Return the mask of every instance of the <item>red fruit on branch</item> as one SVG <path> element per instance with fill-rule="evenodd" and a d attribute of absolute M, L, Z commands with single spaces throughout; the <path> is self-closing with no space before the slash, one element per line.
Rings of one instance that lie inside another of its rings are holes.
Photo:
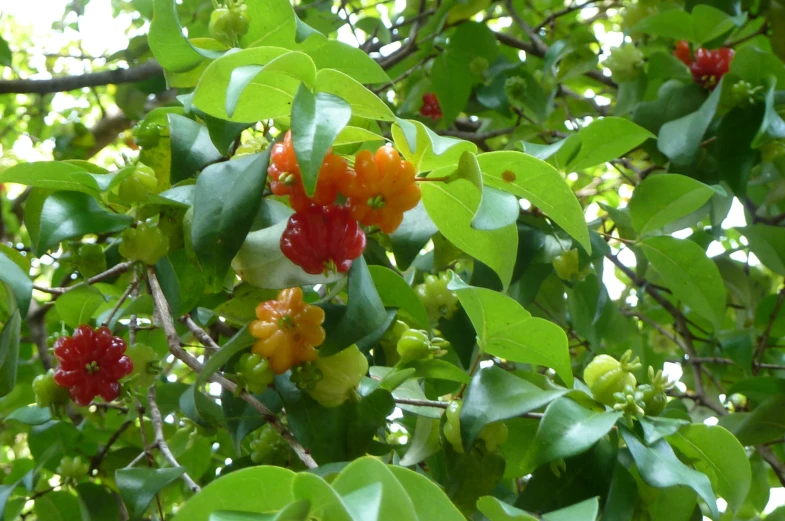
<path fill-rule="evenodd" d="M 67 388 L 73 401 L 80 406 L 88 406 L 99 394 L 107 403 L 117 398 L 120 393 L 119 380 L 133 371 L 133 364 L 129 357 L 125 356 L 126 342 L 121 338 L 113 336 L 109 328 L 101 327 L 94 330 L 85 324 L 77 328 L 72 337 L 59 337 L 54 346 L 54 352 L 59 364 L 54 374 L 54 382 L 61 387 Z"/>
<path fill-rule="evenodd" d="M 302 181 L 293 146 L 291 132 L 287 132 L 283 142 L 274 144 L 271 151 L 271 164 L 268 169 L 271 190 L 273 194 L 281 196 L 288 195 L 293 209 L 298 212 L 304 210 L 312 205 L 324 206 L 332 204 L 338 195 L 338 189 L 337 184 L 342 177 L 348 175 L 348 165 L 344 159 L 328 151 L 321 166 L 314 195 L 310 199 L 307 195 Z"/>
<path fill-rule="evenodd" d="M 690 67 L 694 80 L 708 90 L 713 90 L 719 82 L 722 77 L 728 72 L 730 64 L 734 55 L 734 50 L 730 48 L 722 48 L 714 50 L 708 50 L 700 47 L 695 53 L 695 60 Z"/>
<path fill-rule="evenodd" d="M 427 93 L 423 95 L 423 105 L 421 106 L 420 113 L 422 116 L 430 118 L 435 121 L 442 118 L 443 114 L 436 94 L 432 93 Z"/>
<path fill-rule="evenodd" d="M 676 57 L 686 65 L 689 67 L 692 63 L 692 58 L 691 49 L 689 43 L 685 40 L 679 40 L 676 45 L 673 53 L 675 57 Z"/>
<path fill-rule="evenodd" d="M 345 272 L 351 267 L 352 261 L 362 255 L 366 245 L 366 237 L 356 220 L 352 219 L 349 208 L 336 206 L 311 206 L 300 212 L 295 213 L 290 217 L 280 243 L 283 254 L 309 274 L 320 274 L 331 271 Z"/>

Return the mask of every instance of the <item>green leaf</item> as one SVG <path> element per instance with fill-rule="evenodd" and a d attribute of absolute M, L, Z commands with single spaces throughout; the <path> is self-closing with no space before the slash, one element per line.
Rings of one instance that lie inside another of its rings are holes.
<path fill-rule="evenodd" d="M 225 475 L 207 485 L 200 493 L 189 500 L 178 510 L 172 521 L 208 521 L 211 513 L 223 510 L 258 512 L 278 511 L 294 501 L 292 490 L 292 483 L 296 474 L 288 469 L 269 466 L 259 466 L 238 470 Z"/>
<path fill-rule="evenodd" d="M 231 155 L 232 147 L 240 137 L 241 133 L 249 126 L 244 123 L 234 123 L 219 119 L 205 114 L 204 119 L 212 142 L 221 155 L 226 156 Z"/>
<path fill-rule="evenodd" d="M 429 329 L 430 323 L 425 308 L 420 299 L 404 278 L 388 268 L 374 265 L 369 267 L 369 271 L 384 306 L 387 307 L 399 308 L 409 314 L 417 323 L 422 329 Z"/>
<path fill-rule="evenodd" d="M 179 249 L 160 259 L 155 266 L 155 270 L 163 291 L 174 315 L 179 316 L 191 311 L 198 303 L 205 292 L 205 283 L 203 272 L 193 263 L 184 249 Z"/>
<path fill-rule="evenodd" d="M 568 392 L 568 389 L 543 390 L 527 380 L 522 379 L 496 366 L 483 368 L 476 372 L 467 388 L 460 416 L 461 434 L 465 446 L 470 447 L 476 437 L 485 426 L 494 422 L 514 418 L 541 408 Z"/>
<path fill-rule="evenodd" d="M 505 288 L 509 285 L 514 267 L 518 236 L 515 225 L 510 225 L 499 229 L 486 231 L 472 229 L 471 222 L 480 201 L 481 194 L 469 182 L 457 182 L 446 184 L 431 182 L 421 184 L 422 200 L 428 214 L 441 233 L 455 246 L 488 266 L 496 272 Z M 437 170 L 431 175 L 438 176 L 441 172 Z"/>
<path fill-rule="evenodd" d="M 480 230 L 493 230 L 502 228 L 516 222 L 519 216 L 521 210 L 518 199 L 513 194 L 488 186 L 483 189 L 483 194 L 482 199 L 475 215 L 471 223 L 472 228 Z"/>
<path fill-rule="evenodd" d="M 328 519 L 338 521 L 352 521 L 352 518 L 344 505 L 342 500 L 338 493 L 325 481 L 321 477 L 308 473 L 299 473 L 294 479 L 292 483 L 292 491 L 295 499 L 305 501 L 311 505 L 310 514 L 314 518 Z"/>
<path fill-rule="evenodd" d="M 715 520 L 719 517 L 716 499 L 709 480 L 707 476 L 686 466 L 677 458 L 672 449 L 665 440 L 661 439 L 649 447 L 644 446 L 635 435 L 626 429 L 622 429 L 623 437 L 645 483 L 656 488 L 665 488 L 678 485 L 683 485 L 692 488 L 707 504 Z"/>
<path fill-rule="evenodd" d="M 226 342 L 217 353 L 213 353 L 211 357 L 207 360 L 197 378 L 197 383 L 205 382 L 235 355 L 243 350 L 248 348 L 255 342 L 255 338 L 251 336 L 246 325 Z"/>
<path fill-rule="evenodd" d="M 120 514 L 118 505 L 114 495 L 110 490 L 102 486 L 92 483 L 81 483 L 76 486 L 76 490 L 78 495 L 82 512 L 81 521 L 115 521 L 120 519 Z"/>
<path fill-rule="evenodd" d="M 332 146 L 338 146 L 350 144 L 362 143 L 370 141 L 384 141 L 384 137 L 379 135 L 372 131 L 364 128 L 352 126 L 347 126 L 340 132 Z"/>
<path fill-rule="evenodd" d="M 704 4 L 697 4 L 692 10 L 691 14 L 693 30 L 694 35 L 692 41 L 698 44 L 709 42 L 719 37 L 733 29 L 737 25 L 733 18 L 724 12 L 710 5 Z"/>
<path fill-rule="evenodd" d="M 484 181 L 486 185 L 509 192 L 526 199 L 539 208 L 581 244 L 589 253 L 591 249 L 588 231 L 580 204 L 558 171 L 552 166 L 538 159 L 516 151 L 499 151 L 481 154 L 477 157 L 484 176 Z"/>
<path fill-rule="evenodd" d="M 456 292 L 478 335 L 478 343 L 483 351 L 495 356 L 512 361 L 540 365 L 552 368 L 568 387 L 572 387 L 573 377 L 566 333 L 558 326 L 548 320 L 534 317 L 512 298 L 493 290 L 465 285 L 456 275 L 448 287 Z"/>
<path fill-rule="evenodd" d="M 378 63 L 361 49 L 336 40 L 329 40 L 321 35 L 316 34 L 309 37 L 295 48 L 304 52 L 311 57 L 319 70 L 328 69 L 334 69 L 349 76 L 361 84 L 372 84 L 391 81 L 390 79 Z"/>
<path fill-rule="evenodd" d="M 382 485 L 379 483 L 374 483 L 362 488 L 354 491 L 342 497 L 345 506 L 353 519 L 361 519 L 371 521 L 375 521 L 379 519 L 379 515 L 382 499 Z"/>
<path fill-rule="evenodd" d="M 18 421 L 26 425 L 42 425 L 52 420 L 51 410 L 48 407 L 44 408 L 33 405 L 34 406 L 23 407 L 15 410 L 5 418 L 5 421 L 9 421 L 13 420 Z"/>
<path fill-rule="evenodd" d="M 36 233 L 31 232 L 32 246 L 34 251 L 39 255 L 55 247 L 63 240 L 91 233 L 100 234 L 121 231 L 133 222 L 133 217 L 126 215 L 122 215 L 109 211 L 102 206 L 92 197 L 84 193 L 76 192 L 55 192 L 44 199 L 41 209 L 39 221 L 33 222 L 32 226 Z M 26 214 L 26 224 L 29 218 L 34 219 L 34 215 Z"/>
<path fill-rule="evenodd" d="M 741 46 L 737 51 L 730 65 L 730 72 L 735 74 L 753 85 L 757 85 L 766 84 L 766 80 L 770 75 L 774 75 L 776 79 L 776 88 L 781 89 L 785 88 L 785 67 L 780 59 L 776 55 L 761 49 L 754 45 L 748 45 L 746 46 Z"/>
<path fill-rule="evenodd" d="M 28 274 L 24 271 L 9 257 L 4 253 L 0 251 L 0 281 L 4 282 L 12 291 L 21 314 L 27 316 L 29 305 L 32 298 L 33 283 Z"/>
<path fill-rule="evenodd" d="M 259 514 L 243 512 L 229 511 L 219 511 L 211 514 L 208 521 L 276 521 L 278 518 L 273 514 Z"/>
<path fill-rule="evenodd" d="M 64 294 L 55 301 L 55 308 L 65 324 L 72 328 L 76 328 L 80 325 L 89 323 L 95 313 L 106 301 L 101 292 L 93 286 L 85 285 L 74 288 Z"/>
<path fill-rule="evenodd" d="M 679 165 L 688 165 L 695 161 L 705 133 L 713 119 L 719 103 L 722 86 L 719 84 L 697 111 L 666 123 L 660 128 L 657 141 L 658 149 L 675 163 Z"/>
<path fill-rule="evenodd" d="M 231 118 L 234 114 L 238 101 L 248 85 L 252 83 L 264 84 L 266 80 L 272 81 L 281 74 L 286 74 L 301 81 L 307 88 L 313 88 L 316 81 L 316 67 L 309 56 L 300 52 L 293 51 L 275 57 L 263 64 L 255 64 L 251 61 L 247 64 L 236 67 L 231 72 L 226 89 L 226 114 Z M 247 53 L 247 57 L 253 60 L 258 54 Z M 234 56 L 233 63 L 238 59 Z"/>
<path fill-rule="evenodd" d="M 400 465 L 404 467 L 415 465 L 423 461 L 430 456 L 441 451 L 440 432 L 439 421 L 422 416 L 417 416 L 414 432 L 411 436 L 411 440 L 408 448 L 405 454 L 400 460 Z"/>
<path fill-rule="evenodd" d="M 209 286 L 215 289 L 222 285 L 233 258 L 240 251 L 261 204 L 261 197 L 265 184 L 270 150 L 235 160 L 212 165 L 204 170 L 198 178 L 194 198 L 194 211 L 191 235 L 194 250 Z"/>
<path fill-rule="evenodd" d="M 252 406 L 243 399 L 224 389 L 221 395 L 221 406 L 226 422 L 228 431 L 237 453 L 241 453 L 241 445 L 244 439 L 251 433 L 267 423 L 263 416 Z M 254 394 L 256 398 L 275 414 L 281 411 L 283 405 L 279 396 L 272 388 L 268 388 L 261 394 Z"/>
<path fill-rule="evenodd" d="M 716 330 L 720 328 L 725 312 L 727 293 L 717 266 L 706 255 L 702 248 L 691 240 L 681 240 L 666 236 L 645 238 L 640 244 L 648 260 L 674 295 L 697 313 L 711 322 Z"/>
<path fill-rule="evenodd" d="M 147 38 L 150 48 L 158 61 L 164 69 L 175 72 L 183 72 L 192 69 L 198 65 L 207 57 L 216 58 L 223 53 L 215 51 L 208 51 L 195 48 L 183 35 L 183 30 L 177 14 L 177 5 L 175 0 L 154 0 L 154 13 Z"/>
<path fill-rule="evenodd" d="M 622 412 L 599 412 L 588 409 L 567 397 L 557 399 L 547 407 L 534 440 L 529 449 L 519 472 L 525 475 L 530 473 L 543 464 L 559 459 L 565 459 L 581 453 L 589 449 L 610 431 L 618 419 L 622 416 Z"/>
<path fill-rule="evenodd" d="M 248 32 L 242 36 L 240 42 L 242 48 L 282 45 L 291 45 L 294 41 L 296 26 L 296 19 L 294 11 L 288 0 L 267 0 L 263 2 L 249 2 L 247 12 L 251 20 Z"/>
<path fill-rule="evenodd" d="M 619 158 L 637 147 L 649 138 L 657 138 L 654 134 L 627 119 L 616 117 L 605 117 L 595 121 L 583 128 L 576 134 L 580 140 L 580 148 L 577 153 L 568 163 L 567 170 L 574 171 L 585 169 L 594 166 Z"/>
<path fill-rule="evenodd" d="M 421 359 L 401 365 L 401 369 L 411 368 L 415 369 L 415 378 L 430 379 L 439 379 L 467 384 L 471 382 L 471 377 L 461 368 L 445 360 L 435 359 Z"/>
<path fill-rule="evenodd" d="M 417 372 L 411 368 L 399 371 L 392 368 L 381 366 L 374 366 L 370 368 L 370 374 L 374 378 L 382 381 L 381 387 L 391 389 L 392 387 L 392 394 L 395 399 L 421 400 L 428 401 L 421 387 L 416 380 L 410 378 Z M 428 406 L 417 406 L 413 405 L 399 404 L 398 407 L 402 410 L 421 416 L 433 419 L 440 419 L 444 412 L 444 408 Z"/>
<path fill-rule="evenodd" d="M 99 174 L 91 174 L 79 165 L 68 163 L 51 161 L 53 162 L 44 162 L 20 163 L 11 167 L 0 173 L 0 183 L 16 183 L 37 188 L 83 192 L 97 197 L 101 190 L 96 179 L 103 176 Z"/>
<path fill-rule="evenodd" d="M 639 419 L 644 435 L 644 440 L 647 445 L 650 445 L 662 438 L 675 434 L 680 429 L 690 423 L 684 420 L 675 418 L 645 416 Z"/>
<path fill-rule="evenodd" d="M 474 154 L 477 150 L 477 146 L 470 142 L 445 136 L 439 136 L 421 122 L 396 118 L 396 125 L 392 125 L 392 134 L 396 147 L 404 158 L 413 164 L 418 172 L 425 172 L 439 168 L 458 164 L 462 155 L 466 152 Z"/>
<path fill-rule="evenodd" d="M 12 53 L 7 41 L 0 37 L 0 66 L 12 67 Z"/>
<path fill-rule="evenodd" d="M 292 135 L 293 145 L 305 189 L 310 196 L 314 193 L 318 176 L 323 160 L 335 139 L 348 122 L 352 114 L 350 105 L 343 99 L 335 95 L 324 93 L 312 94 L 305 85 L 301 85 L 294 98 L 292 106 Z"/>
<path fill-rule="evenodd" d="M 785 434 L 785 420 L 781 413 L 785 403 L 785 395 L 778 394 L 765 399 L 750 412 L 743 412 L 725 416 L 720 419 L 720 425 L 730 431 L 743 445 L 748 446 L 769 443 L 781 439 Z"/>
<path fill-rule="evenodd" d="M 456 507 L 448 498 L 440 487 L 427 477 L 402 467 L 389 465 L 388 469 L 399 482 L 413 505 L 418 519 L 423 520 L 460 521 L 464 519 Z"/>
<path fill-rule="evenodd" d="M 668 438 L 668 442 L 689 460 L 694 461 L 695 468 L 708 476 L 716 492 L 728 501 L 729 506 L 736 512 L 742 507 L 750 488 L 752 477 L 750 465 L 746 452 L 735 436 L 722 427 L 702 424 L 690 424 Z"/>
<path fill-rule="evenodd" d="M 35 501 L 33 511 L 37 519 L 51 521 L 72 521 L 80 518 L 80 505 L 75 495 L 61 489 L 60 491 L 51 492 L 43 496 L 38 497 Z"/>
<path fill-rule="evenodd" d="M 388 105 L 376 95 L 350 76 L 332 68 L 320 69 L 316 77 L 316 91 L 332 94 L 345 100 L 350 104 L 352 116 L 384 121 L 395 121 L 395 117 Z"/>
<path fill-rule="evenodd" d="M 659 174 L 648 177 L 636 187 L 632 198 L 629 203 L 629 209 L 635 231 L 640 235 L 657 230 L 670 223 L 688 215 L 705 204 L 715 193 L 712 188 L 691 178 L 677 174 Z"/>
<path fill-rule="evenodd" d="M 13 390 L 16 384 L 17 376 L 17 367 L 19 352 L 19 345 L 22 319 L 18 308 L 12 314 L 10 318 L 5 324 L 0 335 L 0 397 L 7 395 Z"/>
<path fill-rule="evenodd" d="M 678 40 L 682 39 L 689 41 L 693 39 L 692 20 L 691 14 L 679 8 L 675 8 L 663 11 L 660 11 L 653 15 L 645 18 L 637 23 L 632 27 L 632 31 L 638 32 L 671 38 Z"/>
<path fill-rule="evenodd" d="M 387 314 L 364 257 L 360 257 L 353 262 L 349 272 L 348 297 L 348 304 L 345 311 L 338 324 L 331 330 L 327 332 L 327 338 L 320 348 L 320 356 L 327 356 L 337 353 L 375 331 L 386 321 Z"/>
<path fill-rule="evenodd" d="M 174 184 L 186 179 L 193 177 L 204 167 L 219 160 L 223 157 L 213 144 L 209 134 L 209 130 L 204 126 L 184 116 L 176 114 L 168 114 L 171 144 L 171 161 L 170 182 Z"/>
<path fill-rule="evenodd" d="M 595 497 L 559 510 L 542 515 L 543 521 L 596 521 L 599 511 L 599 498 Z"/>
<path fill-rule="evenodd" d="M 429 240 L 438 230 L 425 209 L 424 205 L 421 200 L 416 207 L 409 211 L 404 213 L 403 221 L 396 231 L 391 234 L 390 238 L 397 267 L 401 270 L 407 270 Z"/>
<path fill-rule="evenodd" d="M 487 517 L 489 521 L 537 521 L 537 519 L 524 511 L 513 506 L 503 502 L 496 498 L 491 496 L 484 496 L 479 499 L 477 503 L 478 509 Z"/>
<path fill-rule="evenodd" d="M 141 468 L 123 468 L 115 471 L 115 482 L 132 521 L 137 521 L 142 519 L 147 508 L 155 495 L 164 487 L 180 477 L 186 470 L 182 467 L 157 469 L 139 467 Z"/>
<path fill-rule="evenodd" d="M 363 457 L 352 462 L 343 469 L 333 483 L 333 487 L 340 495 L 345 496 L 365 487 L 370 483 L 380 483 L 382 487 L 382 500 L 378 517 L 378 521 L 396 521 L 419 518 L 415 510 L 413 502 L 408 493 L 388 467 L 375 458 Z"/>
<path fill-rule="evenodd" d="M 749 248 L 760 260 L 764 265 L 776 273 L 781 275 L 785 275 L 785 229 L 780 227 L 761 224 L 754 224 L 737 230 L 745 236 L 749 244 Z"/>

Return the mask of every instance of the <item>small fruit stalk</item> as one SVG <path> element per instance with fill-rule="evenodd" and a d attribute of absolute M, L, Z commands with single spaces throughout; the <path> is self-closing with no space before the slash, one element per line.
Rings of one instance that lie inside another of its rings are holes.
<path fill-rule="evenodd" d="M 381 231 L 388 234 L 393 233 L 400 225 L 403 219 L 403 214 L 417 205 L 421 197 L 421 191 L 415 180 L 416 172 L 414 166 L 401 158 L 397 151 L 390 146 L 382 146 L 373 154 L 369 151 L 362 151 L 355 157 L 354 174 L 341 178 L 339 187 L 341 192 L 348 197 L 347 205 L 351 210 L 351 216 L 366 226 L 378 226 Z"/>
<path fill-rule="evenodd" d="M 240 38 L 248 32 L 251 19 L 247 12 L 247 7 L 243 0 L 227 0 L 224 6 L 216 8 L 211 14 L 208 29 L 211 36 L 216 39 L 227 45 L 234 46 L 238 44 Z"/>
<path fill-rule="evenodd" d="M 307 273 L 316 275 L 334 272 L 342 273 L 348 271 L 352 264 L 353 260 L 361 256 L 366 246 L 366 236 L 358 224 L 351 216 L 348 208 L 336 206 L 312 206 L 301 212 L 297 212 L 290 217 L 280 241 L 281 250 L 286 257 L 301 268 Z"/>
<path fill-rule="evenodd" d="M 641 364 L 638 358 L 632 359 L 632 350 L 624 353 L 620 361 L 609 355 L 602 354 L 594 357 L 584 370 L 584 380 L 596 400 L 605 405 L 612 407 L 618 403 L 615 393 L 633 392 L 638 382 L 632 372 L 640 368 Z"/>
<path fill-rule="evenodd" d="M 269 359 L 269 366 L 275 374 L 281 374 L 298 364 L 315 360 L 318 355 L 316 348 L 325 340 L 325 332 L 321 325 L 326 317 L 323 309 L 303 302 L 303 293 L 300 287 L 281 290 L 277 300 L 271 300 L 259 304 L 256 309 L 257 319 L 249 324 L 249 333 L 257 339 L 252 348 L 252 352 L 260 357 Z"/>
<path fill-rule="evenodd" d="M 464 453 L 464 449 L 460 426 L 460 414 L 462 407 L 462 400 L 452 400 L 445 411 L 445 423 L 443 429 L 445 439 L 449 442 L 455 452 Z M 487 452 L 492 452 L 497 450 L 501 444 L 505 442 L 508 436 L 508 430 L 506 426 L 503 422 L 494 422 L 485 426 L 478 435 L 474 446 L 477 447 L 477 442 L 482 441 Z"/>
<path fill-rule="evenodd" d="M 327 357 L 319 357 L 312 362 L 300 367 L 292 376 L 292 380 L 322 406 L 329 408 L 338 407 L 350 399 L 357 397 L 356 389 L 363 377 L 367 374 L 369 367 L 368 360 L 355 344 L 335 354 Z"/>
<path fill-rule="evenodd" d="M 448 272 L 443 272 L 437 276 L 430 274 L 426 275 L 423 283 L 416 286 L 415 290 L 418 296 L 425 307 L 429 317 L 433 323 L 437 323 L 441 318 L 450 319 L 457 309 L 459 300 L 456 294 L 447 287 L 451 279 Z"/>
<path fill-rule="evenodd" d="M 68 389 L 70 396 L 77 405 L 88 406 L 99 394 L 105 401 L 109 402 L 119 397 L 121 388 L 119 380 L 133 372 L 133 362 L 125 354 L 127 345 L 123 339 L 112 335 L 111 331 L 104 326 L 94 330 L 89 326 L 83 325 L 76 329 L 73 336 L 60 336 L 55 343 L 54 352 L 59 364 L 54 373 L 54 381 L 59 386 Z"/>

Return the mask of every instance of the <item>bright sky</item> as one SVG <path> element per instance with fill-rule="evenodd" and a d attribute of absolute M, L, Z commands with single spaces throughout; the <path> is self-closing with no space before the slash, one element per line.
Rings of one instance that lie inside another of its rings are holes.
<path fill-rule="evenodd" d="M 0 20 L 10 13 L 17 23 L 31 28 L 35 47 L 24 50 L 30 54 L 31 65 L 44 71 L 32 77 L 44 79 L 50 77 L 44 66 L 44 53 L 59 53 L 64 46 L 71 45 L 68 53 L 95 56 L 107 55 L 126 48 L 128 43 L 125 33 L 133 16 L 125 13 L 114 19 L 110 0 L 93 0 L 86 7 L 85 14 L 79 21 L 79 31 L 67 30 L 62 34 L 50 29 L 53 23 L 61 20 L 66 6 L 71 0 L 37 0 L 33 1 L 6 1 L 0 9 Z M 612 299 L 618 299 L 625 286 L 616 278 L 613 264 L 606 259 L 603 280 Z M 745 226 L 744 210 L 738 200 L 734 200 L 730 213 L 723 223 L 723 228 Z M 607 54 L 611 47 L 620 45 L 623 40 L 623 34 L 614 32 L 607 32 L 599 25 L 598 37 L 603 43 L 603 50 Z M 13 149 L 21 157 L 31 159 L 42 159 L 34 151 L 30 140 L 22 140 Z M 785 488 L 774 488 L 766 513 L 785 503 Z M 339 33 L 339 39 L 350 44 L 357 44 L 348 26 L 344 26 Z M 634 266 L 635 258 L 629 250 L 622 250 L 618 257 L 627 265 Z M 80 60 L 70 60 L 68 66 L 72 73 L 78 73 L 85 63 Z M 668 371 L 672 378 L 680 378 L 682 369 L 676 364 L 669 364 Z M 720 243 L 712 243 L 708 253 L 713 256 L 723 252 Z M 731 256 L 740 262 L 745 260 L 744 252 L 737 252 Z M 4 31 L 10 31 L 10 27 L 6 24 L 0 27 L 0 34 L 10 39 L 10 34 L 3 34 Z M 593 219 L 597 209 L 587 208 L 587 220 Z M 69 24 L 77 19 L 72 12 L 64 21 Z M 509 25 L 510 21 L 503 18 L 496 21 L 500 25 Z M 587 9 L 584 18 L 590 18 L 594 13 Z M 750 264 L 758 264 L 758 260 L 751 255 Z M 81 40 L 81 49 L 73 43 Z M 683 233 L 676 236 L 685 237 L 690 233 Z M 397 3 L 404 4 L 404 0 L 396 0 Z M 386 18 L 387 12 L 381 12 L 382 16 Z"/>

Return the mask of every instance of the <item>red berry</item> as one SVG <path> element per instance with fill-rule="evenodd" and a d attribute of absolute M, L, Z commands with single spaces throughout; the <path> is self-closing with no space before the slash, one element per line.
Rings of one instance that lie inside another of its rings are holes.
<path fill-rule="evenodd" d="M 283 254 L 309 274 L 320 274 L 333 270 L 343 273 L 350 268 L 352 261 L 362 255 L 366 245 L 366 237 L 356 220 L 352 219 L 348 208 L 336 206 L 311 206 L 300 212 L 295 213 L 290 217 L 280 243 Z"/>
<path fill-rule="evenodd" d="M 126 344 L 122 338 L 114 337 L 108 328 L 102 327 L 95 330 L 85 324 L 75 330 L 73 337 L 59 337 L 55 344 L 54 352 L 59 364 L 54 374 L 54 381 L 61 387 L 67 388 L 73 401 L 81 406 L 87 406 L 99 395 L 107 402 L 116 399 L 120 393 L 119 380 L 133 371 L 133 364 L 128 356 L 125 356 Z"/>
<path fill-rule="evenodd" d="M 442 118 L 442 113 L 437 96 L 433 93 L 427 93 L 423 95 L 423 104 L 420 110 L 420 114 L 425 117 L 429 117 L 435 121 Z"/>
<path fill-rule="evenodd" d="M 692 58 L 691 51 L 689 43 L 685 40 L 681 40 L 677 42 L 674 51 L 674 56 L 675 56 L 686 65 L 689 66 L 692 64 Z"/>
<path fill-rule="evenodd" d="M 714 89 L 722 77 L 728 72 L 730 64 L 734 55 L 733 49 L 727 48 L 722 48 L 715 50 L 708 50 L 700 47 L 695 54 L 695 60 L 690 67 L 694 80 L 705 88 L 710 90 Z"/>

